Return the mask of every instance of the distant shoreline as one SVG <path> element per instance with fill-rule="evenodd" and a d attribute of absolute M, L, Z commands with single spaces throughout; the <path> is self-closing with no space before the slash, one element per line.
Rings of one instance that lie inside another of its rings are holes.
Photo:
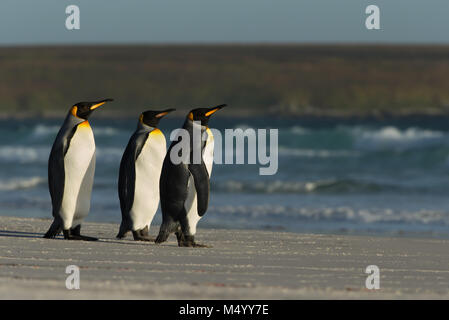
<path fill-rule="evenodd" d="M 447 118 L 449 121 L 449 112 L 441 112 L 437 111 L 431 112 L 409 113 L 405 112 L 401 113 L 383 113 L 361 114 L 348 114 L 343 112 L 325 113 L 317 114 L 319 113 L 279 114 L 274 113 L 260 114 L 251 114 L 251 112 L 241 113 L 236 113 L 228 109 L 226 114 L 224 113 L 220 115 L 220 118 L 234 118 L 238 119 L 263 118 L 293 119 L 313 121 L 317 121 L 321 120 L 325 121 L 336 122 L 340 121 L 357 122 L 359 121 L 364 122 L 378 122 L 394 120 L 416 120 L 420 119 L 427 120 Z M 0 113 L 0 120 L 26 120 L 39 118 L 49 120 L 53 119 L 58 120 L 65 118 L 67 112 L 43 113 L 45 114 L 33 113 Z M 93 118 L 104 119 L 136 119 L 137 111 L 132 114 L 129 112 L 125 113 L 115 112 L 103 113 L 99 112 L 95 114 Z M 183 116 L 177 115 L 178 118 L 183 118 Z M 188 110 L 180 110 L 183 112 L 188 112 Z"/>
<path fill-rule="evenodd" d="M 190 108 L 225 103 L 232 107 L 227 110 L 227 116 L 248 117 L 256 115 L 295 117 L 370 118 L 379 119 L 391 117 L 426 116 L 439 116 L 449 114 L 449 45 L 419 45 L 367 44 L 359 45 L 277 44 L 231 44 L 205 45 L 160 44 L 156 45 L 124 45 L 30 46 L 0 47 L 0 66 L 2 77 L 0 118 L 24 118 L 35 115 L 46 117 L 62 117 L 75 102 L 111 97 L 115 99 L 100 116 L 118 117 L 147 108 L 172 107 L 186 111 Z"/>

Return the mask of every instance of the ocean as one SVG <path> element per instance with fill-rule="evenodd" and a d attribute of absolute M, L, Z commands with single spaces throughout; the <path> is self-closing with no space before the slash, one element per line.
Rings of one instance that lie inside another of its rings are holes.
<path fill-rule="evenodd" d="M 219 130 L 238 128 L 279 129 L 279 166 L 277 174 L 270 176 L 259 176 L 259 165 L 216 164 L 213 169 L 209 210 L 199 224 L 199 234 L 202 228 L 254 229 L 308 233 L 366 234 L 372 235 L 449 238 L 449 122 L 444 118 L 434 118 L 430 120 L 359 121 L 311 120 L 272 118 L 224 118 L 218 114 L 210 120 L 210 126 Z M 63 119 L 38 119 L 15 120 L 0 120 L 0 215 L 22 217 L 51 218 L 51 205 L 47 182 L 47 163 L 50 150 Z M 96 119 L 94 114 L 90 121 L 95 135 L 97 150 L 97 162 L 91 209 L 87 221 L 110 222 L 119 224 L 121 218 L 117 189 L 119 164 L 124 149 L 137 124 L 137 119 Z M 169 116 L 161 121 L 160 126 L 169 144 L 169 133 L 183 124 L 183 119 Z M 161 214 L 158 210 L 152 225 L 161 223 Z M 153 226 L 149 233 L 158 233 Z"/>

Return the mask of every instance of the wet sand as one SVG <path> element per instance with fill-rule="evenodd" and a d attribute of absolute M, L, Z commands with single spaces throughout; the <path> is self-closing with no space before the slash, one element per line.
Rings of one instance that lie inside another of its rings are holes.
<path fill-rule="evenodd" d="M 118 225 L 102 223 L 84 223 L 82 234 L 100 237 L 98 242 L 65 241 L 60 237 L 55 240 L 41 239 L 50 224 L 50 220 L 25 218 L 0 217 L 0 299 L 360 299 L 449 299 L 449 240 L 306 234 L 266 231 L 198 229 L 197 242 L 213 245 L 213 248 L 179 248 L 173 235 L 168 242 L 161 245 L 133 241 L 130 234 L 126 240 L 115 240 Z M 365 289 L 365 268 L 369 265 L 377 265 L 380 270 L 380 290 Z M 80 290 L 68 290 L 65 285 L 67 275 L 65 271 L 68 265 L 77 265 L 80 269 Z M 149 232 L 154 236 L 159 227 L 153 226 Z"/>

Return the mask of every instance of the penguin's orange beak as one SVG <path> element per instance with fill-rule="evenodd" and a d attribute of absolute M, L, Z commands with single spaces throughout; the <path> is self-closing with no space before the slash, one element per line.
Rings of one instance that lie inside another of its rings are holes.
<path fill-rule="evenodd" d="M 228 105 L 225 104 L 221 104 L 223 105 L 220 105 L 210 109 L 209 111 L 205 113 L 205 116 L 208 117 L 215 113 L 217 111 L 226 106 Z"/>
<path fill-rule="evenodd" d="M 110 98 L 106 99 L 105 99 L 97 102 L 90 107 L 91 110 L 94 110 L 99 107 L 105 104 L 106 102 L 113 101 L 113 99 L 108 99 Z"/>
<path fill-rule="evenodd" d="M 160 118 L 163 117 L 169 113 L 176 110 L 176 109 L 171 108 L 173 109 L 168 109 L 163 111 L 155 116 L 156 118 Z"/>

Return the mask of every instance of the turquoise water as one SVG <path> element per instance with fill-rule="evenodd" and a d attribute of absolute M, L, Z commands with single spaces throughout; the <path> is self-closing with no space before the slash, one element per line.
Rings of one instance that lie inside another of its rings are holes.
<path fill-rule="evenodd" d="M 259 118 L 255 119 L 229 119 L 216 116 L 209 125 L 220 130 L 227 128 L 279 128 L 279 171 L 274 176 L 259 176 L 259 165 L 215 165 L 212 173 L 210 207 L 204 219 L 200 221 L 199 228 L 211 227 L 280 230 L 299 232 L 328 232 L 385 235 L 402 235 L 440 237 L 449 237 L 449 122 L 443 118 L 371 122 L 282 119 Z M 50 149 L 62 120 L 0 120 L 0 215 L 27 217 L 51 217 L 51 207 L 47 184 L 47 162 Z M 97 165 L 91 211 L 87 220 L 119 223 L 121 218 L 117 193 L 117 174 L 122 153 L 137 123 L 134 119 L 118 120 L 97 119 L 93 116 L 90 122 L 95 134 L 97 147 Z M 169 137 L 169 132 L 182 124 L 183 118 L 166 118 L 161 123 L 161 130 Z M 155 216 L 154 225 L 161 221 L 160 212 Z"/>

